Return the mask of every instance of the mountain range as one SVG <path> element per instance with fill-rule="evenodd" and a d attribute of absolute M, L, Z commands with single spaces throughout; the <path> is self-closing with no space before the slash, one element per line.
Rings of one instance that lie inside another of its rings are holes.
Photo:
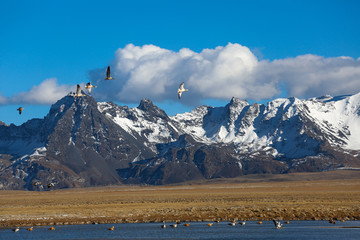
<path fill-rule="evenodd" d="M 137 108 L 130 108 L 110 102 L 97 102 L 92 96 L 74 97 L 74 93 L 70 93 L 52 105 L 48 114 L 42 119 L 32 119 L 19 126 L 8 125 L 0 121 L 0 189 L 13 189 L 46 190 L 49 183 L 53 183 L 55 188 L 82 187 L 127 184 L 169 184 L 197 180 L 220 178 L 231 178 L 243 175 L 263 173 L 317 172 L 341 169 L 360 169 L 360 93 L 352 95 L 335 97 L 325 96 L 303 100 L 295 98 L 279 98 L 264 104 L 252 103 L 234 98 L 224 107 L 200 106 L 187 113 L 170 116 L 147 99 L 143 99 Z"/>

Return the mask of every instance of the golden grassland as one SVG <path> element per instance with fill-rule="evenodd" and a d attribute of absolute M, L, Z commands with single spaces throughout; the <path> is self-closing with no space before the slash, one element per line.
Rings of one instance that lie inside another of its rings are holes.
<path fill-rule="evenodd" d="M 208 221 L 221 220 L 226 221 L 236 218 L 244 220 L 268 220 L 272 219 L 285 220 L 314 220 L 329 219 L 360 220 L 360 171 L 335 171 L 337 172 L 292 174 L 280 175 L 254 175 L 231 179 L 222 179 L 205 182 L 192 182 L 185 185 L 157 186 L 120 186 L 92 188 L 65 189 L 39 192 L 33 191 L 0 191 L 0 227 L 42 225 L 104 223 L 145 222 L 177 221 Z"/>

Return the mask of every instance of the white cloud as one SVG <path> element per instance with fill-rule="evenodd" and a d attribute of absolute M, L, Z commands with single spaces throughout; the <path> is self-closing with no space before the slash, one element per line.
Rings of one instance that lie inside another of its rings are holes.
<path fill-rule="evenodd" d="M 4 104 L 33 104 L 46 105 L 55 103 L 58 100 L 66 95 L 71 91 L 75 91 L 77 86 L 62 85 L 58 85 L 56 78 L 50 78 L 45 80 L 37 86 L 33 86 L 28 92 L 22 92 L 18 93 L 11 97 L 4 98 Z M 1 95 L 0 97 L 0 103 L 2 103 Z"/>
<path fill-rule="evenodd" d="M 271 61 L 265 60 L 258 60 L 254 54 L 247 47 L 230 43 L 224 47 L 220 46 L 214 49 L 205 49 L 198 53 L 185 48 L 175 52 L 152 45 L 136 46 L 129 44 L 123 48 L 117 50 L 111 65 L 112 69 L 112 75 L 116 80 L 103 81 L 105 69 L 93 70 L 90 74 L 91 81 L 98 83 L 99 87 L 94 94 L 98 99 L 126 102 L 138 102 L 143 98 L 149 98 L 154 101 L 177 100 L 176 92 L 179 84 L 185 81 L 185 87 L 191 90 L 185 93 L 181 101 L 190 104 L 198 104 L 200 100 L 212 98 L 227 100 L 234 96 L 239 98 L 256 100 L 267 99 L 278 96 L 282 90 L 286 90 L 289 96 L 304 97 L 312 97 L 327 94 L 335 95 L 353 93 L 360 91 L 360 60 L 347 57 L 326 58 L 310 54 L 289 58 Z"/>
<path fill-rule="evenodd" d="M 118 101 L 126 103 L 137 103 L 143 98 L 148 98 L 156 102 L 171 100 L 195 106 L 205 99 L 212 99 L 229 100 L 233 96 L 243 99 L 254 100 L 271 99 L 279 96 L 282 91 L 287 91 L 287 95 L 302 98 L 320 96 L 325 94 L 338 95 L 356 93 L 360 91 L 360 58 L 340 57 L 327 58 L 310 54 L 298 56 L 293 58 L 279 59 L 273 61 L 265 60 L 260 60 L 245 46 L 230 43 L 225 46 L 220 46 L 213 49 L 205 49 L 198 53 L 186 48 L 181 49 L 177 52 L 165 49 L 152 45 L 136 46 L 129 44 L 115 52 L 115 58 L 111 60 L 112 77 L 117 79 L 105 81 L 105 69 L 90 70 L 90 79 L 94 85 L 99 86 L 91 93 L 98 101 Z M 11 97 L 0 96 L 0 104 L 52 104 L 70 92 L 76 90 L 76 85 L 59 85 L 56 78 L 50 78 L 45 80 L 39 85 L 32 87 L 29 91 L 18 93 Z M 185 88 L 189 88 L 189 92 L 185 92 L 180 102 L 177 98 L 177 88 L 181 82 L 185 82 Z"/>
<path fill-rule="evenodd" d="M 274 61 L 267 66 L 276 70 L 278 72 L 273 76 L 277 76 L 281 82 L 285 83 L 290 96 L 305 97 L 312 97 L 326 94 L 337 95 L 353 93 L 360 91 L 360 63 L 359 59 L 355 60 L 349 57 L 344 57 L 326 58 L 309 54 L 292 58 Z"/>

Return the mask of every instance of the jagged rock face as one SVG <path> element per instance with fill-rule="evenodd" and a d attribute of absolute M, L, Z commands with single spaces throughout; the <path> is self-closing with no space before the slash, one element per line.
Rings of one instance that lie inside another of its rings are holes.
<path fill-rule="evenodd" d="M 121 180 L 116 169 L 126 167 L 134 158 L 146 158 L 153 157 L 154 153 L 108 118 L 98 110 L 97 104 L 93 98 L 88 96 L 80 97 L 75 100 L 73 96 L 68 95 L 52 106 L 48 115 L 42 120 L 32 120 L 18 127 L 13 125 L 8 128 L 0 129 L 2 136 L 1 155 L 6 154 L 11 156 L 1 161 L 8 167 L 1 168 L 0 179 L 4 188 L 13 188 L 18 189 L 23 187 L 33 189 L 32 181 L 40 181 L 44 187 L 51 182 L 56 182 L 58 187 L 95 186 L 99 185 L 120 184 Z M 7 184 L 9 176 L 24 180 L 16 184 Z M 21 151 L 23 145 L 30 146 Z"/>
<path fill-rule="evenodd" d="M 137 142 L 127 133 L 112 121 L 105 117 L 98 111 L 96 102 L 91 97 L 85 96 L 74 101 L 55 126 L 53 132 L 47 139 L 47 157 L 58 161 L 67 166 L 80 176 L 84 181 L 86 186 L 90 186 L 100 184 L 113 184 L 121 182 L 115 169 L 126 167 L 130 161 L 141 153 L 147 158 L 153 155 L 147 155 L 147 151 L 142 151 L 142 145 Z"/>
<path fill-rule="evenodd" d="M 234 177 L 245 174 L 268 173 L 280 173 L 310 171 L 322 171 L 343 168 L 360 168 L 360 94 L 333 98 L 329 96 L 304 100 L 293 98 L 273 100 L 266 105 L 260 104 L 253 104 L 234 98 L 224 107 L 201 106 L 190 112 L 170 117 L 148 99 L 143 99 L 137 108 L 122 107 L 111 102 L 98 104 L 91 96 L 85 96 L 75 99 L 72 93 L 54 103 L 45 119 L 33 119 L 19 126 L 0 124 L 0 189 L 14 189 L 47 190 L 47 183 L 57 183 L 53 188 L 96 186 L 115 184 L 139 183 L 146 184 L 166 184 L 205 179 Z M 34 181 L 42 184 L 33 185 Z"/>

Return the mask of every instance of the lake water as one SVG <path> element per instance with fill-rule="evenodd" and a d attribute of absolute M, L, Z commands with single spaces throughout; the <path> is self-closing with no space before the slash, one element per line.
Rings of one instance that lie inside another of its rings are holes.
<path fill-rule="evenodd" d="M 13 232 L 11 228 L 6 228 L 0 229 L 0 239 L 9 239 L 13 240 L 20 239 L 113 239 L 218 239 L 274 239 L 279 240 L 283 239 L 302 240 L 309 240 L 324 239 L 328 240 L 335 239 L 353 239 L 360 240 L 360 228 L 355 228 L 360 226 L 360 221 L 347 221 L 343 223 L 339 222 L 335 224 L 331 224 L 326 221 L 292 221 L 288 224 L 284 224 L 284 228 L 280 229 L 276 229 L 271 221 L 265 221 L 260 225 L 253 221 L 249 221 L 243 226 L 237 225 L 233 226 L 229 226 L 227 222 L 213 223 L 213 227 L 208 227 L 206 222 L 191 222 L 189 228 L 179 224 L 177 228 L 171 228 L 169 222 L 166 229 L 161 228 L 162 223 L 112 224 L 80 225 L 63 225 L 53 226 L 57 229 L 53 231 L 48 230 L 50 226 L 34 227 L 33 231 L 29 232 L 26 227 L 21 228 L 17 233 Z M 113 232 L 107 229 L 112 226 L 116 226 Z"/>

